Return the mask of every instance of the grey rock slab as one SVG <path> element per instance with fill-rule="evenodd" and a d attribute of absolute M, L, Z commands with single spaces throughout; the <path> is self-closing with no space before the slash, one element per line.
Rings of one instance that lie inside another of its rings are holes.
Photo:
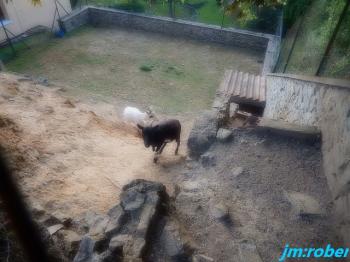
<path fill-rule="evenodd" d="M 121 224 L 124 214 L 124 212 L 121 206 L 119 205 L 116 206 L 110 210 L 109 210 L 108 214 L 109 218 L 110 218 L 105 230 L 105 233 L 110 236 L 116 233 L 120 230 Z"/>
<path fill-rule="evenodd" d="M 123 195 L 121 203 L 125 211 L 134 211 L 140 208 L 141 208 L 144 203 L 145 199 L 145 195 L 135 190 L 128 190 Z"/>
<path fill-rule="evenodd" d="M 63 224 L 56 224 L 58 225 L 54 225 L 47 228 L 48 231 L 50 235 L 53 235 L 65 226 L 61 225 Z"/>
<path fill-rule="evenodd" d="M 94 257 L 94 251 L 95 241 L 91 238 L 87 236 L 84 236 L 81 241 L 80 244 L 78 252 L 75 257 L 73 261 L 74 262 L 89 262 L 93 261 Z"/>
<path fill-rule="evenodd" d="M 70 230 L 60 230 L 59 233 L 63 238 L 64 240 L 65 246 L 69 253 L 72 254 L 76 254 L 76 253 L 78 250 L 80 242 L 82 238 L 83 237 L 79 235 L 75 232 Z"/>
<path fill-rule="evenodd" d="M 173 222 L 168 222 L 163 229 L 161 236 L 161 240 L 164 245 L 164 248 L 167 255 L 173 258 L 180 257 L 185 253 L 184 247 L 184 243 L 182 241 L 179 233 L 178 228 Z"/>
<path fill-rule="evenodd" d="M 204 167 L 211 167 L 216 166 L 216 160 L 217 160 L 215 155 L 214 154 L 210 152 L 207 152 L 202 155 L 201 155 L 200 159 L 201 163 L 203 166 Z"/>
<path fill-rule="evenodd" d="M 97 215 L 94 220 L 90 225 L 89 231 L 89 235 L 93 236 L 96 235 L 104 234 L 110 219 L 108 216 L 101 215 Z"/>
<path fill-rule="evenodd" d="M 285 191 L 284 193 L 286 197 L 292 206 L 292 209 L 295 215 L 302 216 L 323 216 L 325 215 L 325 211 L 321 208 L 320 203 L 313 197 L 307 194 L 293 191 Z"/>
<path fill-rule="evenodd" d="M 111 251 L 115 251 L 117 249 L 122 249 L 126 244 L 132 240 L 132 236 L 128 234 L 121 234 L 112 238 L 109 243 L 109 248 Z"/>
<path fill-rule="evenodd" d="M 222 142 L 226 142 L 230 140 L 231 139 L 233 134 L 231 130 L 223 128 L 219 128 L 217 132 L 217 133 L 216 137 L 218 141 Z"/>
<path fill-rule="evenodd" d="M 52 216 L 57 218 L 63 225 L 68 226 L 71 224 L 72 220 L 72 218 L 58 210 L 57 210 L 52 213 Z"/>
<path fill-rule="evenodd" d="M 214 262 L 214 259 L 210 257 L 200 254 L 197 254 L 193 256 L 192 261 L 195 262 Z"/>
<path fill-rule="evenodd" d="M 210 212 L 213 218 L 214 218 L 221 221 L 229 218 L 229 211 L 227 206 L 223 203 L 219 202 L 220 203 L 211 203 L 210 208 Z"/>
<path fill-rule="evenodd" d="M 235 167 L 232 171 L 232 173 L 233 177 L 237 177 L 242 174 L 243 174 L 243 170 L 244 171 L 242 167 Z"/>
<path fill-rule="evenodd" d="M 230 103 L 229 108 L 229 117 L 232 118 L 233 118 L 238 110 L 239 106 L 238 104 L 234 103 Z"/>
<path fill-rule="evenodd" d="M 210 111 L 207 111 L 197 118 L 190 133 L 187 144 L 188 145 L 189 153 L 190 157 L 198 158 L 202 154 L 209 149 L 210 146 L 215 142 L 218 125 L 218 119 L 217 112 L 214 110 Z"/>

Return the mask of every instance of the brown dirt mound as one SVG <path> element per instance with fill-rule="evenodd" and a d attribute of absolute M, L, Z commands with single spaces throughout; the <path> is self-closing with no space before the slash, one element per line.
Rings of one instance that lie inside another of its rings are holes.
<path fill-rule="evenodd" d="M 59 88 L 44 87 L 29 81 L 18 82 L 18 76 L 7 74 L 0 74 L 0 105 L 1 109 L 0 126 L 0 143 L 11 157 L 11 161 L 23 191 L 30 201 L 37 202 L 50 212 L 58 209 L 72 217 L 77 217 L 88 211 L 104 212 L 117 203 L 120 191 L 123 185 L 137 178 L 141 178 L 160 181 L 169 186 L 169 175 L 164 175 L 166 167 L 183 160 L 183 156 L 173 156 L 173 146 L 169 146 L 163 154 L 164 166 L 152 164 L 152 152 L 145 148 L 139 136 L 137 129 L 118 120 L 115 110 L 111 105 L 97 104 L 92 106 L 61 96 Z"/>

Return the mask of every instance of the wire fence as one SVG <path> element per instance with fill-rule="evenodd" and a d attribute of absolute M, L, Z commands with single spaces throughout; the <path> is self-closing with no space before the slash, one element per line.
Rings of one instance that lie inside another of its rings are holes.
<path fill-rule="evenodd" d="M 169 17 L 176 19 L 180 19 L 199 22 L 207 24 L 216 25 L 226 28 L 232 27 L 242 29 L 266 33 L 274 34 L 278 26 L 281 9 L 277 7 L 263 7 L 251 6 L 250 9 L 252 16 L 248 19 L 244 19 L 239 15 L 230 14 L 222 5 L 222 0 L 156 0 L 76 0 L 73 4 L 75 8 L 81 8 L 85 5 L 90 5 L 100 7 L 105 7 L 137 13 L 141 13 L 149 15 Z"/>
<path fill-rule="evenodd" d="M 309 75 L 315 75 L 344 78 L 350 78 L 350 13 L 348 0 L 336 0 L 332 1 L 322 0 L 315 0 L 305 13 L 300 17 L 288 31 L 283 39 L 281 51 L 278 63 L 275 72 Z"/>

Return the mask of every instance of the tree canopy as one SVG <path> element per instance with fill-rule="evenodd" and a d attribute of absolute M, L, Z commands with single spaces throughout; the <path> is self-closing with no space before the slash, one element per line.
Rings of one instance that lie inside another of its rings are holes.
<path fill-rule="evenodd" d="M 248 21 L 253 19 L 256 18 L 254 13 L 252 7 L 279 7 L 287 4 L 288 0 L 221 0 L 221 5 L 224 7 L 225 13 L 229 14 L 234 15 L 241 19 L 241 21 Z"/>

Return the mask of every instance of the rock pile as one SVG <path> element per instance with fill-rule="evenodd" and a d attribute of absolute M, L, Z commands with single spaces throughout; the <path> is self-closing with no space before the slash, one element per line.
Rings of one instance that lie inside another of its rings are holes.
<path fill-rule="evenodd" d="M 167 195 L 165 190 L 165 186 L 159 183 L 147 181 L 139 179 L 134 181 L 123 187 L 120 204 L 111 209 L 105 217 L 101 215 L 92 219 L 89 233 L 82 238 L 78 252 L 74 258 L 74 262 L 95 262 L 118 261 L 142 261 L 147 250 L 148 240 L 154 229 L 155 223 L 158 219 L 163 211 L 167 201 Z"/>

